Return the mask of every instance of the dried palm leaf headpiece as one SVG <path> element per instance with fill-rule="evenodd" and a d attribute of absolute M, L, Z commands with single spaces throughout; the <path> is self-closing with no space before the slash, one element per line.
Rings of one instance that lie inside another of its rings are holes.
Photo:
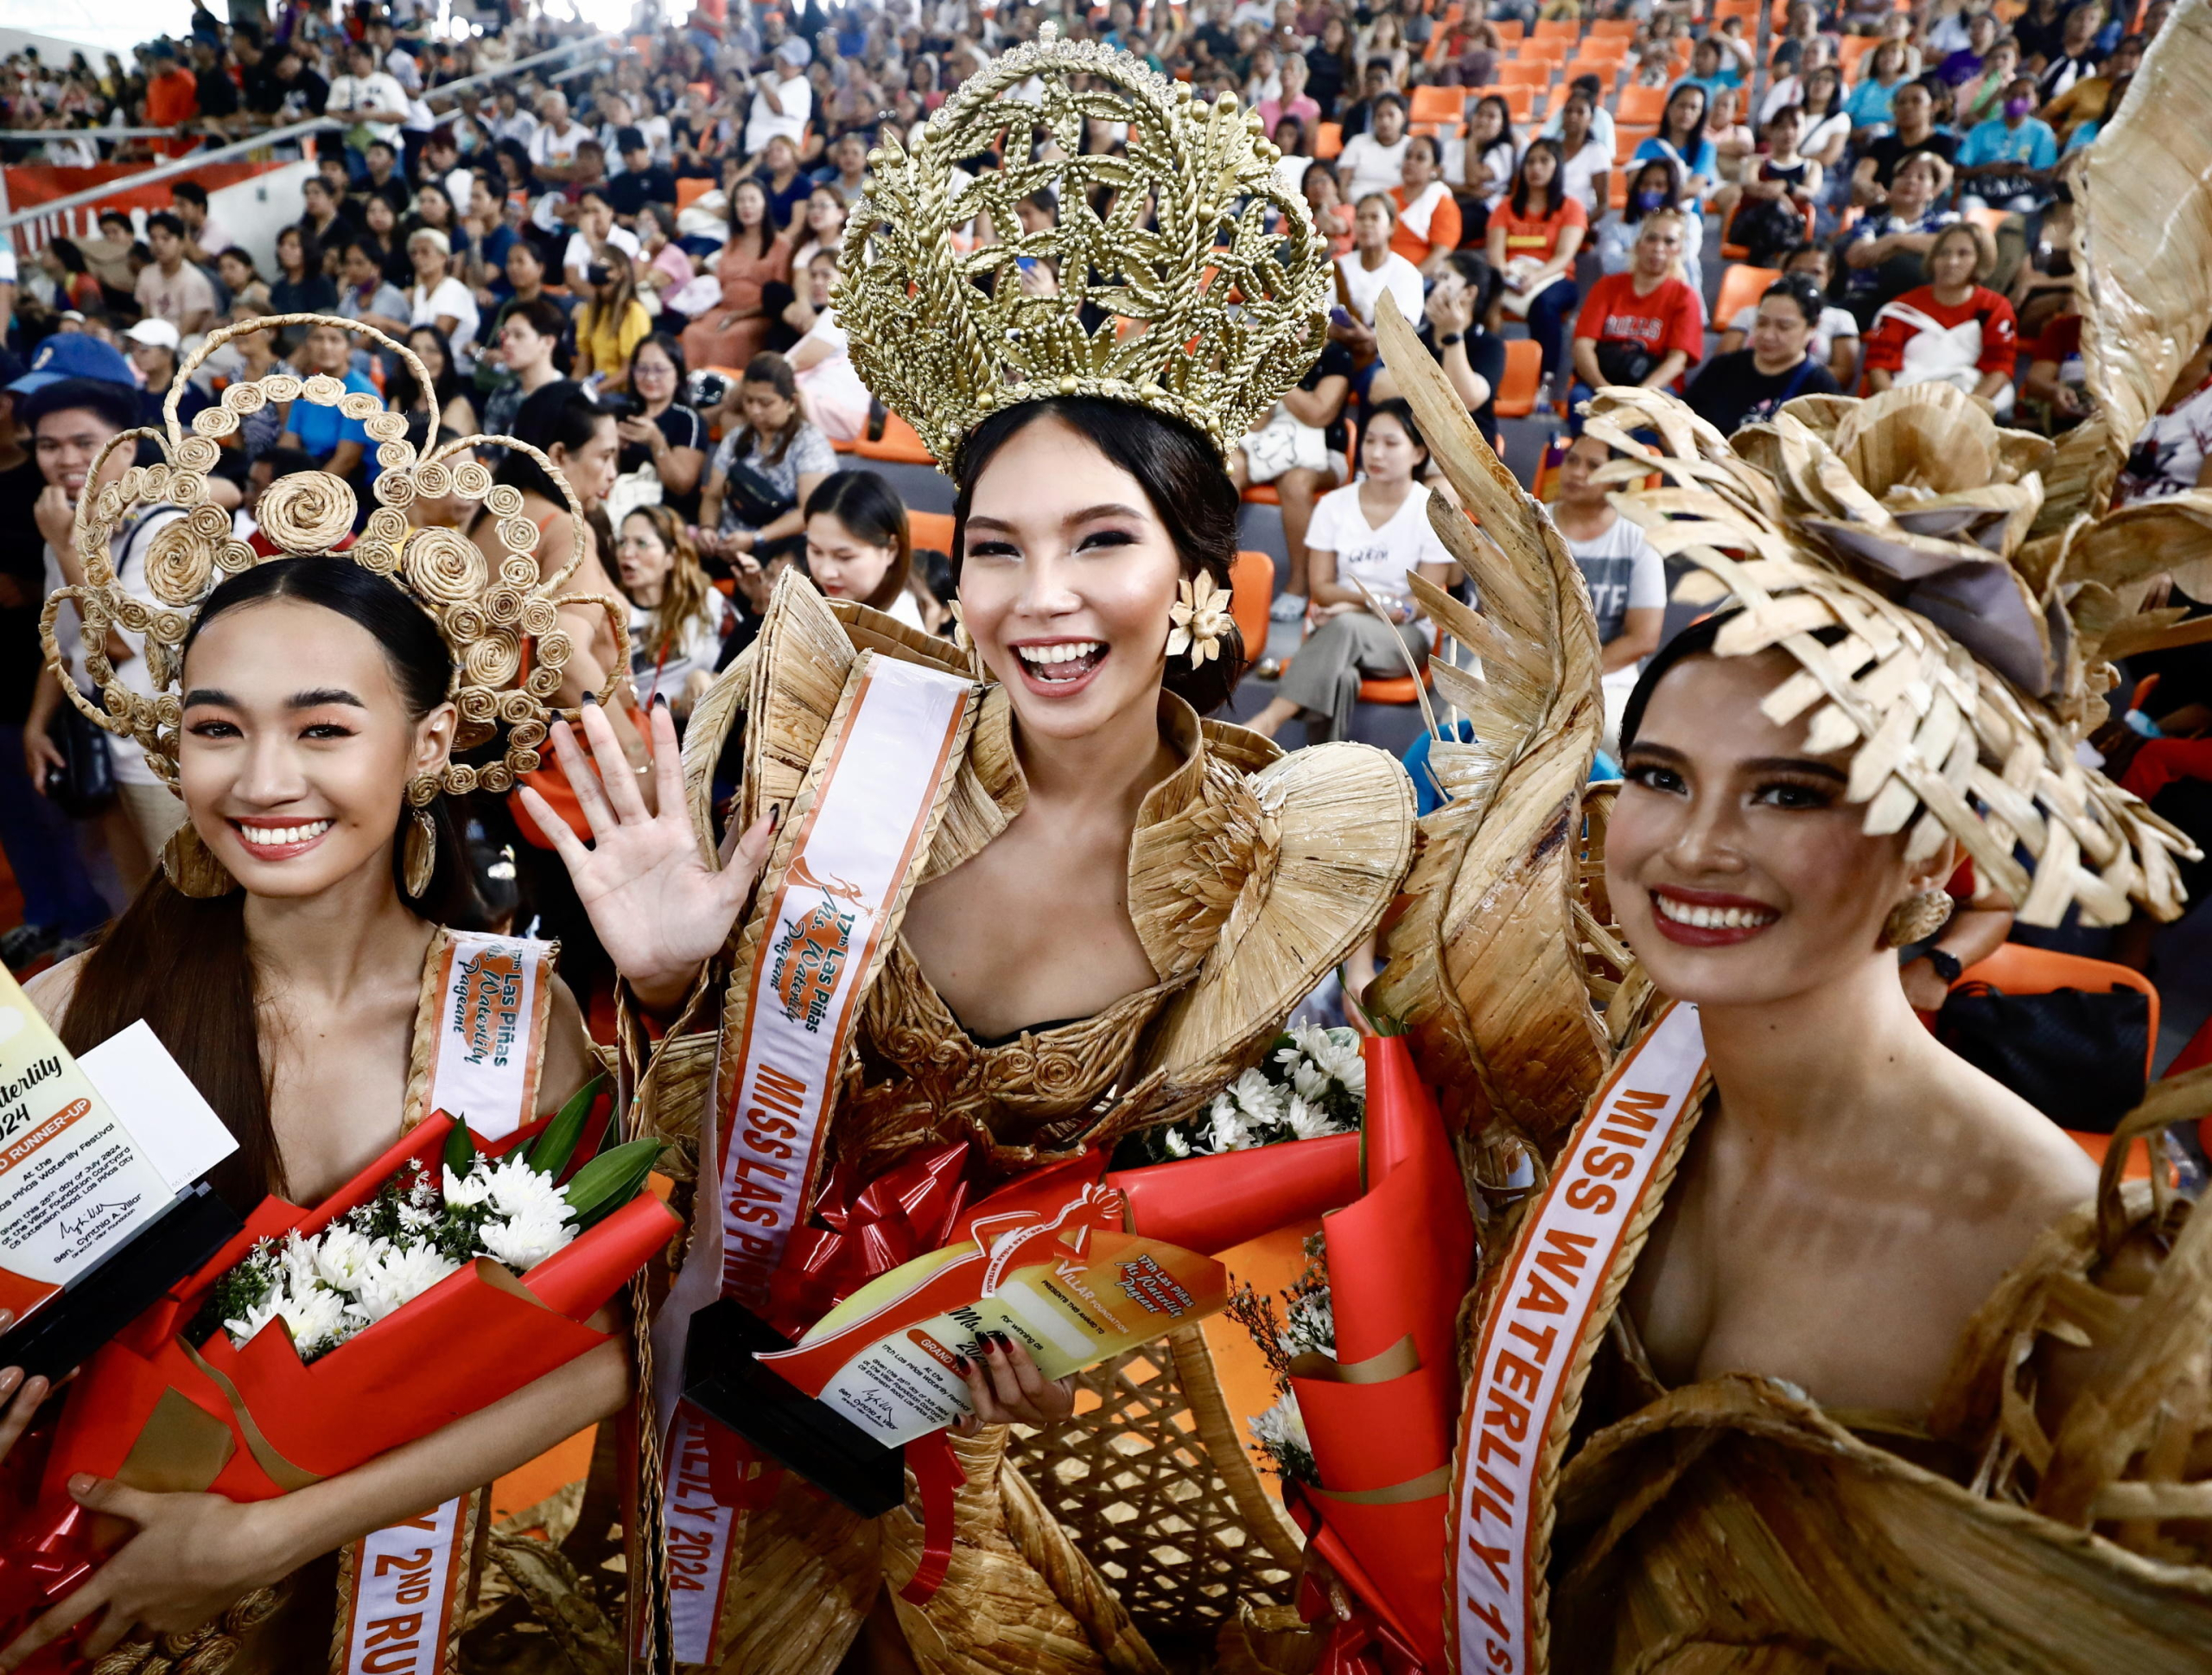
<path fill-rule="evenodd" d="M 1921 383 L 1864 399 L 1802 398 L 1729 439 L 1669 396 L 1637 389 L 1605 389 L 1590 405 L 1589 432 L 1627 456 L 1601 468 L 1600 479 L 1635 486 L 1657 472 L 1664 486 L 1615 493 L 1613 500 L 1662 553 L 1698 565 L 1677 595 L 1702 603 L 1732 596 L 1743 611 L 1722 627 L 1714 649 L 1726 657 L 1783 647 L 1799 666 L 1761 705 L 1777 725 L 1807 716 L 1808 749 L 1853 751 L 1847 797 L 1867 806 L 1864 831 L 1878 836 L 1910 829 L 1908 856 L 1924 860 L 1952 836 L 2029 924 L 2056 925 L 2077 901 L 2085 924 L 2110 925 L 2128 917 L 2131 897 L 2161 920 L 2178 917 L 2183 899 L 2174 857 L 2196 853 L 2188 838 L 2076 757 L 2078 742 L 2104 717 L 2115 636 L 2152 620 L 2120 606 L 2148 571 L 2101 526 L 2084 518 L 2032 541 L 2052 446 L 2042 438 L 1999 429 L 1980 404 L 1948 385 Z"/>
<path fill-rule="evenodd" d="M 1322 345 L 1328 256 L 1301 199 L 1284 193 L 1273 174 L 1279 153 L 1230 97 L 1210 105 L 1124 52 L 1060 40 L 1049 22 L 1038 41 L 1007 53 L 970 80 L 931 118 L 911 155 L 892 137 L 869 157 L 873 182 L 847 226 L 836 303 L 856 369 L 875 394 L 912 424 L 942 467 L 950 468 L 964 436 L 998 409 L 1051 396 L 1090 395 L 1135 404 L 1189 421 L 1224 453 L 1307 367 Z M 1057 225 L 1025 234 L 1015 207 L 1043 190 L 1057 194 Z M 1084 152 L 1088 121 L 1126 125 L 1126 156 Z M 1056 295 L 1034 295 L 1024 283 L 1023 266 L 1039 258 L 1058 276 Z M 995 150 L 1005 164 L 975 177 L 963 165 Z M 967 227 L 982 215 L 989 241 L 968 247 Z"/>
<path fill-rule="evenodd" d="M 482 764 L 455 763 L 410 786 L 409 799 L 419 806 L 442 791 L 507 791 L 518 774 L 537 767 L 572 640 L 556 618 L 564 605 L 602 608 L 622 637 L 627 622 L 611 597 L 559 591 L 587 550 L 583 507 L 558 470 L 537 449 L 512 437 L 462 437 L 420 456 L 407 439 L 407 418 L 330 375 L 276 373 L 232 385 L 185 430 L 177 412 L 189 376 L 223 344 L 250 333 L 297 326 L 336 328 L 398 353 L 426 403 L 435 385 L 411 349 L 360 323 L 309 313 L 256 318 L 212 334 L 179 370 L 165 404 L 165 428 L 127 430 L 110 440 L 95 460 L 77 510 L 74 543 L 87 583 L 55 591 L 40 622 L 47 658 L 64 691 L 97 724 L 139 743 L 152 770 L 174 791 L 178 786 L 181 648 L 198 608 L 222 580 L 264 561 L 251 545 L 233 536 L 230 513 L 208 500 L 207 473 L 219 458 L 219 440 L 269 403 L 308 400 L 361 422 L 377 451 L 376 506 L 350 547 L 337 551 L 357 524 L 357 497 L 347 481 L 321 471 L 297 471 L 274 481 L 257 508 L 261 530 L 285 557 L 331 555 L 385 577 L 431 616 L 452 654 L 448 696 L 459 710 L 456 750 L 505 737 L 502 757 Z M 540 533 L 516 487 L 497 484 L 471 450 L 486 442 L 520 450 L 543 468 L 566 500 L 575 534 L 569 563 L 543 576 L 535 553 Z M 145 570 L 151 605 L 121 587 L 111 557 L 111 537 L 133 511 L 167 506 L 184 512 L 149 544 Z M 411 528 L 404 511 L 417 499 L 454 496 L 485 502 L 505 554 L 494 566 L 473 541 L 449 527 Z M 54 624 L 65 599 L 81 614 L 85 660 L 100 704 L 89 704 L 65 672 Z M 109 627 L 140 637 L 156 696 L 139 696 L 118 680 L 104 649 Z M 112 455 L 151 440 L 166 462 L 132 467 L 95 492 Z M 619 665 L 602 697 L 627 673 Z"/>

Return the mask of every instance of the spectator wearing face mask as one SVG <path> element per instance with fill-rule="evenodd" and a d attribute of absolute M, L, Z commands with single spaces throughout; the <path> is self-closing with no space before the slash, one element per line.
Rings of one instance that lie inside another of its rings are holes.
<path fill-rule="evenodd" d="M 2060 153 L 2056 137 L 2050 126 L 2035 115 L 2036 82 L 2023 73 L 2007 87 L 2001 114 L 1974 127 L 1959 150 L 1956 166 L 1964 209 L 1994 207 L 2020 213 L 2032 212 L 2048 200 Z"/>

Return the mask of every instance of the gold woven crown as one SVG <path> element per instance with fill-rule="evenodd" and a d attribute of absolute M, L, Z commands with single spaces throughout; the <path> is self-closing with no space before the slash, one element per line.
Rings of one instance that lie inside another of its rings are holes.
<path fill-rule="evenodd" d="M 40 625 L 48 665 L 72 700 L 99 725 L 139 743 L 150 767 L 173 791 L 178 788 L 181 650 L 197 608 L 222 580 L 265 561 L 251 545 L 232 536 L 231 514 L 208 500 L 207 474 L 219 457 L 219 440 L 270 401 L 308 400 L 362 422 L 377 450 L 376 507 L 350 548 L 334 551 L 354 530 L 357 499 L 346 480 L 319 470 L 296 472 L 274 481 L 257 506 L 259 526 L 283 555 L 346 557 L 392 583 L 433 618 L 453 657 L 448 695 L 460 712 L 456 751 L 505 736 L 501 759 L 479 764 L 455 762 L 410 787 L 410 799 L 425 803 L 438 792 L 507 791 L 518 774 L 537 767 L 550 725 L 555 695 L 573 644 L 556 618 L 562 606 L 590 605 L 606 610 L 620 640 L 626 638 L 626 617 L 611 596 L 558 592 L 587 550 L 583 508 L 559 471 L 541 451 L 512 437 L 475 436 L 450 443 L 420 458 L 406 439 L 407 418 L 331 376 L 277 373 L 227 387 L 219 404 L 198 413 L 188 435 L 178 420 L 178 403 L 192 372 L 224 343 L 255 331 L 332 325 L 394 351 L 404 360 L 426 404 L 435 385 L 415 353 L 372 328 L 334 316 L 299 314 L 257 318 L 213 333 L 177 372 L 164 409 L 165 430 L 137 428 L 112 437 L 96 458 L 77 509 L 74 540 L 87 585 L 59 589 L 47 602 Z M 469 450 L 487 442 L 522 451 L 543 467 L 567 500 L 575 538 L 569 564 L 543 576 L 534 554 L 540 534 L 515 487 L 497 484 Z M 111 535 L 134 506 L 175 506 L 187 514 L 157 532 L 146 551 L 146 585 L 157 602 L 150 606 L 120 586 L 111 557 Z M 481 500 L 496 518 L 505 556 L 494 569 L 474 542 L 448 527 L 411 528 L 404 511 L 416 497 Z M 89 704 L 67 673 L 54 631 L 62 602 L 73 602 L 82 618 L 84 657 L 101 703 Z M 156 696 L 137 695 L 118 680 L 105 648 L 110 627 L 139 636 Z M 114 452 L 150 439 L 168 462 L 131 467 L 95 491 Z M 626 659 L 618 659 L 601 700 L 626 678 Z"/>
<path fill-rule="evenodd" d="M 942 467 L 950 467 L 965 435 L 997 409 L 1056 395 L 1089 395 L 1138 404 L 1189 421 L 1225 453 L 1304 372 L 1322 347 L 1328 257 L 1301 199 L 1283 194 L 1272 172 L 1279 153 L 1230 97 L 1209 105 L 1125 52 L 1060 40 L 1048 23 L 1038 41 L 1011 50 L 970 80 L 931 118 L 911 156 L 893 136 L 869 156 L 874 181 L 847 227 L 836 303 L 856 369 L 877 396 L 912 424 Z M 1022 235 L 1015 205 L 1047 188 L 1058 195 L 1058 226 Z M 1087 118 L 1127 124 L 1127 156 L 1082 152 Z M 1018 264 L 1046 258 L 1057 271 L 1058 296 L 1028 295 Z M 960 166 L 980 153 L 1003 150 L 1005 166 L 970 181 Z M 965 249 L 965 227 L 982 213 L 995 240 Z M 1028 160 L 1036 131 L 1050 136 L 1042 157 Z M 1082 319 L 1086 304 L 1107 316 L 1093 331 Z M 1090 201 L 1098 188 L 1112 194 L 1103 219 Z M 1042 92 L 1033 100 L 1020 90 L 1034 79 Z"/>
<path fill-rule="evenodd" d="M 2157 565 L 2160 543 L 2133 538 L 2132 557 L 2113 539 L 2147 508 L 2030 541 L 2053 449 L 2046 439 L 1997 427 L 1984 406 L 1948 385 L 1923 382 L 1867 398 L 1802 397 L 1729 439 L 1670 396 L 1620 387 L 1599 392 L 1586 430 L 1627 456 L 1600 468 L 1599 479 L 1627 486 L 1659 473 L 1663 487 L 1629 487 L 1611 498 L 1663 554 L 1695 564 L 1675 596 L 1704 604 L 1731 597 L 1743 610 L 1716 637 L 1720 656 L 1784 648 L 1799 666 L 1761 705 L 1778 726 L 1805 716 L 1810 750 L 1853 750 L 1847 797 L 1866 806 L 1864 831 L 1873 836 L 1907 830 L 1909 858 L 1925 859 L 1953 836 L 2029 925 L 2055 926 L 2078 902 L 2083 924 L 2115 925 L 2129 916 L 2131 897 L 2161 920 L 2179 917 L 2183 898 L 2175 858 L 2196 854 L 2188 838 L 2076 756 L 2078 741 L 2104 717 L 2117 629 L 2141 625 L 2112 602 Z"/>

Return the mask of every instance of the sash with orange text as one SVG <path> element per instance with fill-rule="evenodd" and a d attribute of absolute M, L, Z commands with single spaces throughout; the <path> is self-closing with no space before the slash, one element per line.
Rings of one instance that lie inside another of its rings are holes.
<path fill-rule="evenodd" d="M 1551 1492 L 1557 1463 L 1577 1411 L 1587 1365 L 1580 1351 L 1606 1328 L 1628 1273 L 1619 1258 L 1695 1120 L 1694 1093 L 1705 1070 L 1705 1049 L 1696 1007 L 1673 1003 L 1616 1065 L 1558 1160 L 1549 1187 L 1524 1220 L 1491 1290 L 1460 1422 L 1451 1503 L 1452 1600 L 1446 1648 L 1459 1675 L 1541 1675 L 1547 1659 L 1546 1583 Z"/>
<path fill-rule="evenodd" d="M 760 1309 L 791 1234 L 807 1213 L 841 1069 L 863 996 L 888 950 L 963 752 L 974 710 L 967 679 L 866 652 L 855 662 L 764 879 L 749 963 L 734 974 L 721 1031 L 717 1122 L 702 1126 L 693 1230 L 683 1267 L 655 1326 L 656 1419 L 664 1430 L 671 1632 L 677 1663 L 704 1665 L 721 1657 L 722 1617 L 744 1511 L 729 1491 L 745 1479 L 747 1455 L 738 1438 L 678 1401 L 690 1315 L 721 1295 Z"/>
<path fill-rule="evenodd" d="M 547 1035 L 556 944 L 525 939 L 443 931 L 429 959 L 416 1027 L 418 1033 L 435 1029 L 426 1086 L 406 1115 L 410 1125 L 436 1109 L 462 1118 L 483 1141 L 502 1140 L 533 1119 Z M 455 1639 L 467 1600 L 474 1546 L 486 1492 L 479 1489 L 362 1538 L 340 1557 L 338 1623 L 333 1646 L 333 1675 L 449 1675 Z"/>

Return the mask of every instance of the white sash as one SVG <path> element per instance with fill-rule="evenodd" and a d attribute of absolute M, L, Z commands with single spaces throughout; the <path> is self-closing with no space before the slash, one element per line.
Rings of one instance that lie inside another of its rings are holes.
<path fill-rule="evenodd" d="M 782 839 L 743 990 L 741 1022 L 726 1011 L 717 1079 L 718 1120 L 702 1128 L 698 1178 L 719 1181 L 718 1194 L 699 1193 L 684 1265 L 656 1325 L 656 1419 L 664 1427 L 672 1641 L 678 1664 L 712 1662 L 740 1509 L 717 1496 L 708 1467 L 719 1450 L 734 1461 L 738 1439 L 678 1402 L 690 1315 L 721 1295 L 759 1308 L 791 1235 L 805 1213 L 859 1002 L 880 966 L 928 846 L 945 783 L 965 744 L 974 687 L 965 678 L 867 653 L 855 664 Z"/>
<path fill-rule="evenodd" d="M 1674 1003 L 1615 1067 L 1560 1156 L 1549 1187 L 1524 1222 L 1489 1297 L 1472 1378 L 1463 1404 L 1451 1502 L 1453 1594 L 1448 1652 L 1459 1675 L 1542 1675 L 1548 1653 L 1545 1575 L 1548 1547 L 1550 1481 L 1572 1425 L 1588 1363 L 1579 1352 L 1609 1321 L 1626 1276 L 1614 1271 L 1624 1243 L 1638 1225 L 1652 1184 L 1691 1127 L 1691 1096 L 1705 1067 L 1701 1029 L 1695 1006 Z"/>
<path fill-rule="evenodd" d="M 1984 347 L 1980 321 L 1972 317 L 1948 328 L 1922 311 L 1901 302 L 1892 302 L 1879 310 L 1875 323 L 1878 328 L 1883 318 L 1895 319 L 1915 330 L 1903 349 L 1902 365 L 1895 381 L 1901 385 L 1933 381 L 1951 382 L 1970 393 L 1980 379 L 1978 363 Z"/>
<path fill-rule="evenodd" d="M 1428 230 L 1437 207 L 1449 194 L 1448 190 L 1440 182 L 1431 182 L 1422 191 L 1420 195 L 1403 206 L 1400 216 L 1400 225 L 1424 242 L 1428 240 Z"/>
<path fill-rule="evenodd" d="M 442 1504 L 425 1515 L 373 1532 L 347 1551 L 351 1583 L 340 1667 L 348 1675 L 436 1675 L 447 1667 L 446 1652 L 460 1625 L 462 1585 L 475 1530 L 477 1491 Z"/>
<path fill-rule="evenodd" d="M 502 1140 L 534 1119 L 557 946 L 544 940 L 443 931 L 444 946 L 434 952 L 416 1026 L 436 1030 L 425 1091 L 409 1114 L 410 1124 L 437 1109 L 463 1119 L 481 1140 Z M 444 1675 L 468 1579 L 480 1490 L 355 1541 L 343 1556 L 339 1602 L 346 1632 L 333 1641 L 333 1675 Z"/>

